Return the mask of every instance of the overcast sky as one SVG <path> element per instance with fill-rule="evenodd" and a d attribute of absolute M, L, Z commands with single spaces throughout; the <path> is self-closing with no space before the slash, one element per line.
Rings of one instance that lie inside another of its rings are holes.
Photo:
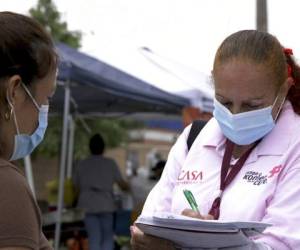
<path fill-rule="evenodd" d="M 131 73 L 144 80 L 155 82 L 161 87 L 168 90 L 178 90 L 186 88 L 182 82 L 165 80 L 161 73 L 156 73 L 148 61 L 143 58 L 138 48 L 144 46 L 151 48 L 158 55 L 180 63 L 197 71 L 206 74 L 210 73 L 215 52 L 218 46 L 225 37 L 234 32 L 241 29 L 255 29 L 255 8 L 256 0 L 128 0 L 54 0 L 58 10 L 62 12 L 63 20 L 67 21 L 70 29 L 83 31 L 82 51 Z M 278 37 L 282 44 L 293 49 L 296 56 L 300 56 L 299 8 L 300 0 L 268 0 L 269 32 Z M 0 9 L 23 13 L 27 13 L 29 8 L 36 4 L 37 0 L 0 0 Z"/>

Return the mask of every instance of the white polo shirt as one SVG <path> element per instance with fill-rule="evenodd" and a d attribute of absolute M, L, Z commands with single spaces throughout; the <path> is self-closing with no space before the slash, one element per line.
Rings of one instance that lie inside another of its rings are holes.
<path fill-rule="evenodd" d="M 252 221 L 261 221 L 274 225 L 266 229 L 263 236 L 255 240 L 266 244 L 276 250 L 294 249 L 300 249 L 300 116 L 294 113 L 290 102 L 286 101 L 275 127 L 257 146 L 251 153 L 241 170 L 229 186 L 224 190 L 220 208 L 220 220 L 233 221 L 237 220 Z M 187 139 L 191 126 L 186 128 L 170 151 L 166 166 L 160 180 L 150 193 L 145 204 L 142 214 L 150 215 L 156 211 L 169 211 L 180 214 L 186 208 L 190 207 L 183 193 L 183 189 L 188 189 L 192 191 L 202 214 L 207 214 L 219 191 L 221 165 L 225 147 L 225 139 L 216 120 L 212 118 L 202 130 L 194 142 L 189 152 L 187 150 Z"/>

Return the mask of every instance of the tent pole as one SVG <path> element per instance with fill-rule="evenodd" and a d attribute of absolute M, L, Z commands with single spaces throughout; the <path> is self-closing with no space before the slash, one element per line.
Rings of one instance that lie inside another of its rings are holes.
<path fill-rule="evenodd" d="M 29 154 L 28 156 L 24 157 L 24 161 L 25 171 L 26 178 L 31 189 L 34 196 L 35 197 L 36 197 L 35 192 L 34 182 L 32 169 L 31 158 Z"/>
<path fill-rule="evenodd" d="M 55 234 L 54 250 L 59 250 L 60 236 L 61 232 L 61 228 L 62 214 L 64 199 L 64 184 L 66 165 L 67 150 L 68 134 L 68 121 L 70 109 L 70 95 L 71 89 L 70 91 L 69 81 L 67 81 L 65 85 L 64 109 L 63 120 L 62 142 L 61 149 L 60 167 L 59 176 L 59 187 L 58 194 L 56 219 Z"/>
<path fill-rule="evenodd" d="M 75 127 L 75 123 L 73 118 L 72 115 L 69 115 L 69 133 L 68 144 L 69 146 L 68 151 L 67 168 L 67 177 L 69 180 L 72 176 L 73 162 L 73 157 L 74 141 Z"/>

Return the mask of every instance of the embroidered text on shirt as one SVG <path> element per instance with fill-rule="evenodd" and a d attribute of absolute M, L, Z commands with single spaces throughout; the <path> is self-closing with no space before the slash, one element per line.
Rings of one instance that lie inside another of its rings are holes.
<path fill-rule="evenodd" d="M 277 174 L 282 170 L 282 166 L 280 165 L 273 167 L 272 170 L 269 171 L 270 175 L 264 175 L 260 172 L 250 171 L 246 172 L 245 176 L 242 178 L 244 179 L 251 183 L 253 183 L 253 185 L 257 185 L 266 184 L 268 179 L 272 178 L 273 177 Z"/>
<path fill-rule="evenodd" d="M 244 179 L 251 183 L 253 183 L 253 185 L 257 185 L 266 184 L 267 182 L 267 175 L 262 175 L 262 173 L 260 172 L 248 171 L 243 178 Z"/>
<path fill-rule="evenodd" d="M 202 181 L 203 177 L 203 173 L 202 171 L 194 170 L 186 170 L 188 171 L 182 170 L 177 179 L 179 183 L 181 183 L 185 184 L 197 182 Z"/>

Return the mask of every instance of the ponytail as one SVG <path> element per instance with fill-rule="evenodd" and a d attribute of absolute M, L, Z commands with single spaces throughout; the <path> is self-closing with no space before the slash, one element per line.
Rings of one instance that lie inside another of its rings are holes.
<path fill-rule="evenodd" d="M 294 84 L 290 89 L 287 97 L 293 106 L 294 112 L 300 115 L 300 67 L 297 65 L 293 56 L 292 50 L 288 49 L 284 49 L 284 53 L 286 57 L 288 76 L 292 77 L 294 81 Z"/>

